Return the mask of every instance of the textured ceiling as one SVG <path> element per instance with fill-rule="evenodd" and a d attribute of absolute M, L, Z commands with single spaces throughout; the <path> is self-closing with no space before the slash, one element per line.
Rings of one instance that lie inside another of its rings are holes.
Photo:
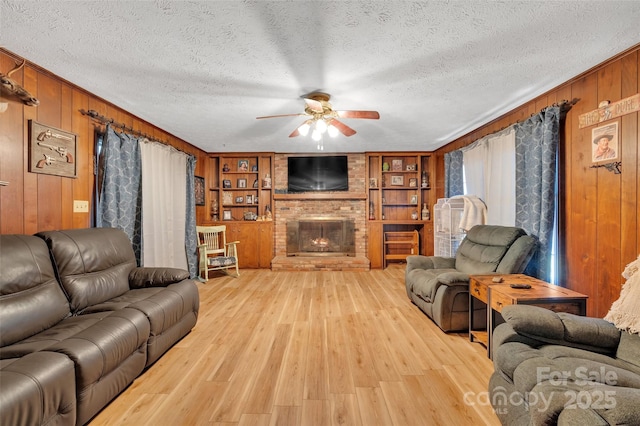
<path fill-rule="evenodd" d="M 343 119 L 358 133 L 351 137 L 324 138 L 325 152 L 433 150 L 549 90 L 639 42 L 640 1 L 338 1 L 1 1 L 0 45 L 207 152 L 247 151 L 316 152 L 316 144 L 308 137 L 287 138 L 303 120 L 302 116 L 256 120 L 257 116 L 303 112 L 302 95 L 318 89 L 329 93 L 335 109 L 378 110 L 381 120 Z"/>

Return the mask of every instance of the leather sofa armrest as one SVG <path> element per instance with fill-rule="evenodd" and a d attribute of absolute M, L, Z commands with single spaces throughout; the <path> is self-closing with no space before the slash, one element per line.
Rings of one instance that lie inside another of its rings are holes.
<path fill-rule="evenodd" d="M 171 284 L 179 282 L 189 278 L 189 273 L 185 270 L 177 268 L 157 267 L 135 267 L 129 274 L 129 284 L 131 289 L 151 287 L 165 287 Z"/>
<path fill-rule="evenodd" d="M 407 260 L 406 273 L 414 269 L 451 269 L 455 268 L 455 258 L 448 258 L 437 256 L 429 256 L 414 255 L 410 256 L 407 256 Z"/>
<path fill-rule="evenodd" d="M 584 317 L 566 313 L 556 313 L 540 307 L 528 305 L 510 305 L 504 307 L 501 312 L 502 316 L 515 332 L 523 336 L 543 342 L 581 348 L 590 349 L 599 352 L 608 352 L 615 351 L 620 341 L 620 331 L 611 323 L 599 318 Z"/>

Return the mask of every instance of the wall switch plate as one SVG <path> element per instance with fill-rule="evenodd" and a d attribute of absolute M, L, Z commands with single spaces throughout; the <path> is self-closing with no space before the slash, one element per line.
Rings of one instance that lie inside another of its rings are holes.
<path fill-rule="evenodd" d="M 89 202 L 85 200 L 74 200 L 73 205 L 73 212 L 75 213 L 84 212 L 88 212 L 89 210 Z"/>

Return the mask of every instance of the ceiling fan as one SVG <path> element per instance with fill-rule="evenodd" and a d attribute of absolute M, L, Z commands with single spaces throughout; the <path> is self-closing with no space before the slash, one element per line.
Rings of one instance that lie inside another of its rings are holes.
<path fill-rule="evenodd" d="M 303 97 L 306 105 L 303 113 L 276 115 L 256 117 L 258 119 L 293 116 L 307 116 L 308 118 L 289 135 L 289 137 L 306 136 L 311 129 L 312 137 L 315 141 L 319 141 L 325 132 L 334 138 L 339 132 L 348 137 L 354 135 L 356 131 L 337 119 L 340 118 L 379 119 L 379 113 L 375 111 L 339 110 L 334 110 L 329 102 L 330 94 L 319 92 L 313 92 Z"/>

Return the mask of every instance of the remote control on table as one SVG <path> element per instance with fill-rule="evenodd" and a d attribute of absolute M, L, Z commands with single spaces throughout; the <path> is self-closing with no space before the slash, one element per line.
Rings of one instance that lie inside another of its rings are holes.
<path fill-rule="evenodd" d="M 513 283 L 515 284 L 510 284 L 511 289 L 512 288 L 519 289 L 530 289 L 531 287 L 531 285 L 522 283 Z"/>

